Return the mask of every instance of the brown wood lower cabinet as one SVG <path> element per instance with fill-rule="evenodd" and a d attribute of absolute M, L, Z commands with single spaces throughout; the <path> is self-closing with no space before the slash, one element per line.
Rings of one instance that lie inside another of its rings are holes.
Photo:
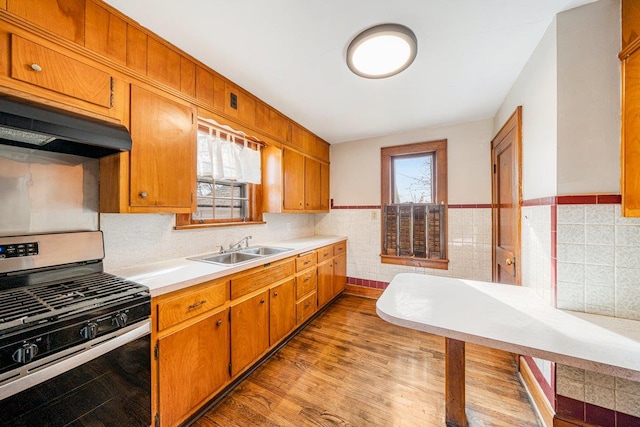
<path fill-rule="evenodd" d="M 234 376 L 240 372 L 265 351 L 269 346 L 269 292 L 266 291 L 237 304 L 231 306 L 231 374 Z"/>
<path fill-rule="evenodd" d="M 346 253 L 335 257 L 334 262 L 334 270 L 333 291 L 334 295 L 336 295 L 344 290 L 346 286 L 346 269 L 347 271 L 346 262 Z"/>
<path fill-rule="evenodd" d="M 294 279 L 290 279 L 283 283 L 270 289 L 270 319 L 269 324 L 270 328 L 269 339 L 269 345 L 271 346 L 275 344 L 287 335 L 294 328 L 296 323 L 295 302 L 295 296 Z"/>
<path fill-rule="evenodd" d="M 154 297 L 152 302 L 153 312 L 152 342 L 158 347 L 153 359 L 152 384 L 152 403 L 154 416 L 159 426 L 174 426 L 185 422 L 240 375 L 274 348 L 344 289 L 346 278 L 346 243 L 341 242 L 240 272 L 211 280 L 177 291 Z"/>
<path fill-rule="evenodd" d="M 229 379 L 229 333 L 228 310 L 223 309 L 185 328 L 158 339 L 158 382 L 160 415 L 159 420 L 161 426 L 171 426 L 181 421 L 192 409 L 200 404 Z"/>
<path fill-rule="evenodd" d="M 317 288 L 318 307 L 323 306 L 333 298 L 334 294 L 334 288 L 333 284 L 334 278 L 334 265 L 333 258 L 318 265 L 317 269 L 318 273 Z"/>

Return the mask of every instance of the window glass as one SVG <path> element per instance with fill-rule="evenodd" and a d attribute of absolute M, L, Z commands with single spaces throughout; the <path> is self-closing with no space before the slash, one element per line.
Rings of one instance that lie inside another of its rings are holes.
<path fill-rule="evenodd" d="M 393 167 L 393 181 L 394 185 L 392 187 L 394 203 L 433 203 L 434 199 L 433 174 L 433 155 L 429 153 L 427 154 L 404 156 L 398 156 L 392 157 Z"/>

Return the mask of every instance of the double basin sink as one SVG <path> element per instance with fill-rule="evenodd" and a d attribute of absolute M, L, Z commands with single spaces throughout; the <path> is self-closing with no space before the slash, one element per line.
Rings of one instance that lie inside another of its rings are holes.
<path fill-rule="evenodd" d="M 208 254 L 189 258 L 189 259 L 198 261 L 211 263 L 226 266 L 232 266 L 251 261 L 260 258 L 287 252 L 294 249 L 269 246 L 255 246 L 231 252 L 225 252 L 213 254 Z"/>

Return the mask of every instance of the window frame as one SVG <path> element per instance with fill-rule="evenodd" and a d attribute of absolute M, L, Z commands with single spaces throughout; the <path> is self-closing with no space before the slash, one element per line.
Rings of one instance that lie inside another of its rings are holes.
<path fill-rule="evenodd" d="M 393 169 L 393 158 L 414 155 L 434 154 L 433 177 L 435 182 L 432 186 L 434 194 L 434 203 L 445 205 L 444 214 L 444 242 L 440 243 L 445 249 L 445 253 L 448 253 L 448 205 L 447 182 L 447 139 L 437 140 L 385 147 L 381 147 L 381 225 L 384 218 L 385 205 L 408 205 L 408 203 L 393 203 L 393 191 L 392 187 Z M 448 269 L 449 258 L 441 259 L 417 258 L 413 256 L 404 256 L 388 255 L 383 253 L 384 245 L 384 227 L 381 227 L 380 247 L 381 251 L 381 263 L 440 269 Z"/>
<path fill-rule="evenodd" d="M 193 214 L 197 211 L 197 192 L 198 178 L 196 172 L 196 188 L 194 188 L 194 194 L 193 211 L 185 214 L 176 214 L 176 229 L 216 227 L 262 224 L 264 223 L 262 211 L 262 184 L 256 184 L 246 183 L 247 189 L 247 218 L 233 218 L 211 219 L 202 220 L 193 218 Z M 209 133 L 210 129 L 216 129 L 220 136 L 226 138 L 228 137 L 235 143 L 244 145 L 245 138 L 250 147 L 257 148 L 257 145 L 262 145 L 264 144 L 249 137 L 238 135 L 231 131 L 220 128 L 220 129 L 204 120 L 198 120 L 197 131 Z M 228 180 L 221 180 L 221 182 L 228 182 Z M 215 185 L 215 179 L 212 183 Z"/>

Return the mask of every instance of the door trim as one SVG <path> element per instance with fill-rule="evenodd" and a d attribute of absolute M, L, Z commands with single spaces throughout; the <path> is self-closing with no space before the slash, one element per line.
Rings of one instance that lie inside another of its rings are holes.
<path fill-rule="evenodd" d="M 497 282 L 496 256 L 497 224 L 498 213 L 499 207 L 497 203 L 497 184 L 496 179 L 497 175 L 494 173 L 495 157 L 494 147 L 510 132 L 515 129 L 516 135 L 516 140 L 514 148 L 516 152 L 515 156 L 517 160 L 515 170 L 515 182 L 517 193 L 517 203 L 515 207 L 517 214 L 517 222 L 516 243 L 514 246 L 514 251 L 516 259 L 516 267 L 515 284 L 521 285 L 522 262 L 521 251 L 521 229 L 522 223 L 521 218 L 522 194 L 522 106 L 518 106 L 514 112 L 509 118 L 491 141 L 491 179 L 492 201 L 491 205 L 492 221 L 492 281 Z"/>

